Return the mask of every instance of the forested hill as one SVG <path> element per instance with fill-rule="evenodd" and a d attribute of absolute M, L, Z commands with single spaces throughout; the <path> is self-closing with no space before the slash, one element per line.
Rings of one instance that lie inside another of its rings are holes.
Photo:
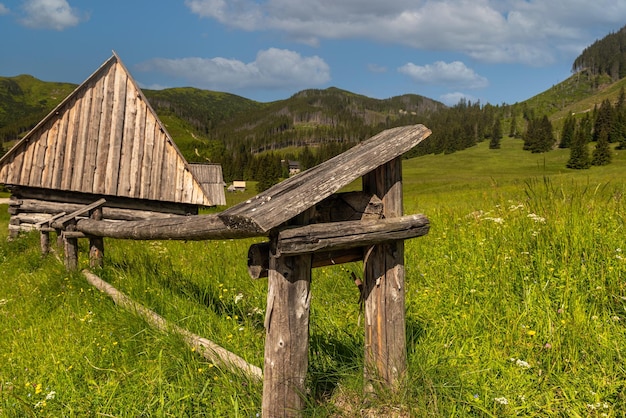
<path fill-rule="evenodd" d="M 614 82 L 626 76 L 626 26 L 617 32 L 609 34 L 602 39 L 595 42 L 584 50 L 580 56 L 574 62 L 572 68 L 572 72 L 588 71 L 593 75 L 607 75 L 611 77 Z"/>

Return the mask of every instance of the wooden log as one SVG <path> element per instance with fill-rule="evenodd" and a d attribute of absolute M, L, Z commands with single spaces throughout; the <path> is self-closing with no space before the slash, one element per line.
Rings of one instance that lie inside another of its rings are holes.
<path fill-rule="evenodd" d="M 357 247 L 344 250 L 313 253 L 312 262 L 312 268 L 336 265 L 352 262 L 362 261 L 364 252 L 362 247 Z M 268 277 L 270 244 L 269 242 L 264 242 L 251 245 L 248 252 L 248 273 L 252 279 L 256 279 Z"/>
<path fill-rule="evenodd" d="M 91 237 L 79 231 L 64 231 L 61 233 L 64 238 L 78 239 L 87 238 Z"/>
<path fill-rule="evenodd" d="M 287 256 L 314 252 L 339 250 L 357 247 L 368 246 L 394 240 L 401 240 L 418 237 L 427 234 L 429 227 L 429 220 L 423 215 L 411 215 L 402 217 L 378 220 L 336 222 L 325 224 L 315 224 L 281 230 L 278 235 L 276 252 L 277 256 L 283 255 Z"/>
<path fill-rule="evenodd" d="M 101 291 L 105 293 L 119 306 L 141 317 L 152 326 L 163 332 L 173 332 L 183 337 L 186 343 L 208 360 L 224 366 L 232 370 L 244 371 L 247 375 L 255 379 L 262 379 L 262 373 L 261 369 L 247 362 L 242 358 L 223 348 L 217 344 L 207 339 L 196 335 L 176 325 L 169 322 L 164 318 L 140 304 L 134 301 L 111 285 L 87 270 L 83 270 L 83 274 L 89 283 Z"/>
<path fill-rule="evenodd" d="M 39 213 L 56 214 L 62 212 L 69 213 L 77 211 L 84 207 L 84 204 L 76 203 L 67 203 L 48 201 L 36 199 L 23 199 L 18 211 L 16 213 L 20 212 L 29 213 Z M 103 212 L 103 217 L 110 220 L 134 220 L 164 218 L 174 218 L 184 216 L 179 214 L 165 213 L 165 212 L 135 209 L 127 209 L 107 206 L 102 208 Z M 147 208 L 148 206 L 144 204 L 142 207 Z M 107 204 L 111 204 L 109 201 Z"/>
<path fill-rule="evenodd" d="M 264 236 L 264 233 L 254 229 L 247 229 L 245 224 L 240 228 L 228 226 L 216 215 L 193 215 L 185 217 L 165 219 L 156 219 L 137 221 L 117 222 L 105 221 L 97 221 L 89 219 L 78 219 L 76 229 L 90 235 L 122 239 L 145 240 L 201 240 L 246 238 Z"/>
<path fill-rule="evenodd" d="M 90 267 L 93 268 L 103 268 L 104 248 L 104 241 L 102 237 L 92 236 L 89 239 L 90 253 L 89 251 Z M 103 212 L 101 206 L 93 210 L 90 215 L 90 218 L 96 221 L 101 221 L 103 218 Z"/>
<path fill-rule="evenodd" d="M 292 257 L 278 257 L 271 255 L 270 260 L 266 317 L 266 332 L 262 410 L 262 417 L 297 417 L 301 416 L 305 401 L 305 382 L 308 363 L 308 349 L 310 302 L 311 255 Z"/>
<path fill-rule="evenodd" d="M 71 271 L 75 271 L 78 267 L 78 239 L 76 238 L 70 237 L 63 233 L 64 250 L 65 260 L 65 264 L 66 270 Z M 70 224 L 66 227 L 68 232 L 73 232 L 75 228 L 75 224 Z"/>
<path fill-rule="evenodd" d="M 35 213 L 19 213 L 15 215 L 12 217 L 20 221 L 20 223 L 35 224 L 35 225 L 42 224 L 48 222 L 51 218 L 51 214 Z"/>
<path fill-rule="evenodd" d="M 41 252 L 42 256 L 46 256 L 49 252 L 49 246 L 50 238 L 49 231 L 42 231 L 44 230 L 40 231 L 40 244 Z"/>
<path fill-rule="evenodd" d="M 365 333 L 364 380 L 366 393 L 373 393 L 376 381 L 391 389 L 395 389 L 406 373 L 405 289 L 404 282 L 404 241 L 398 240 L 374 246 L 366 256 L 364 264 L 364 286 L 363 291 L 365 318 Z M 403 215 L 401 158 L 399 157 L 377 168 L 363 178 L 363 190 L 382 197 L 385 217 L 389 219 Z"/>
<path fill-rule="evenodd" d="M 112 206 L 110 207 L 138 210 L 144 210 L 148 211 L 182 215 L 198 214 L 198 207 L 195 205 L 184 204 L 171 202 L 140 200 L 116 196 L 107 196 L 73 192 L 68 192 L 61 190 L 48 190 L 30 187 L 16 187 L 12 187 L 12 192 L 21 199 L 35 199 L 48 202 L 61 202 L 86 205 L 90 204 L 100 197 L 107 198 L 107 207 Z"/>
<path fill-rule="evenodd" d="M 75 222 L 76 218 L 89 212 L 101 206 L 106 203 L 106 199 L 102 198 L 75 211 L 56 220 L 52 224 L 52 226 L 58 228 L 62 228 L 71 223 Z"/>

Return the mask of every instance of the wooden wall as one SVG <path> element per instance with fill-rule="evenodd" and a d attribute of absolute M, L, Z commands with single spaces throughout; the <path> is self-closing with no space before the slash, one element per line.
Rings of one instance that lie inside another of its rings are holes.
<path fill-rule="evenodd" d="M 155 113 L 117 56 L 114 55 L 0 160 L 0 183 L 12 185 L 173 202 L 210 206 L 214 204 L 191 172 L 187 163 L 158 119 Z"/>

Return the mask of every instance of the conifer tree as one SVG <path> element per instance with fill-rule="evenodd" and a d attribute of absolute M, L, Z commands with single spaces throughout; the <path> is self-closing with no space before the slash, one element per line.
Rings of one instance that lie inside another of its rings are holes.
<path fill-rule="evenodd" d="M 491 138 L 489 146 L 490 149 L 500 149 L 500 142 L 502 138 L 503 137 L 502 132 L 501 120 L 497 117 L 493 124 L 491 135 Z"/>
<path fill-rule="evenodd" d="M 586 124 L 588 124 L 588 118 L 584 118 L 581 122 L 576 130 L 570 150 L 570 157 L 566 165 L 567 168 L 578 169 L 587 169 L 591 166 L 587 145 L 588 141 Z"/>
<path fill-rule="evenodd" d="M 600 166 L 610 164 L 612 156 L 609 142 L 608 137 L 608 133 L 605 131 L 601 131 L 594 150 L 592 155 L 592 159 L 591 164 L 596 166 Z"/>
<path fill-rule="evenodd" d="M 564 123 L 561 139 L 559 144 L 559 148 L 569 148 L 572 144 L 575 133 L 576 127 L 576 120 L 573 115 L 569 114 Z"/>

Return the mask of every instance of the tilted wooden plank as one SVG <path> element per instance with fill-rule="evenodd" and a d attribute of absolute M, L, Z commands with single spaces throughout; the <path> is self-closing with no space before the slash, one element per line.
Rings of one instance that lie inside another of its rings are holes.
<path fill-rule="evenodd" d="M 294 217 L 358 178 L 408 151 L 430 135 L 431 131 L 423 125 L 413 125 L 386 130 L 339 155 L 317 166 L 296 175 L 280 183 L 251 199 L 226 210 L 219 215 L 227 224 L 266 232 Z"/>
<path fill-rule="evenodd" d="M 66 143 L 65 143 L 67 136 L 70 119 L 70 112 L 66 109 L 64 109 L 60 124 L 59 131 L 56 140 L 54 163 L 54 168 L 52 173 L 51 188 L 56 189 L 60 189 L 63 175 L 65 157 Z"/>
<path fill-rule="evenodd" d="M 106 203 L 106 199 L 102 198 L 73 212 L 58 219 L 52 223 L 52 226 L 56 228 L 64 228 L 65 226 L 76 218 L 89 212 L 90 211 L 99 207 Z"/>

